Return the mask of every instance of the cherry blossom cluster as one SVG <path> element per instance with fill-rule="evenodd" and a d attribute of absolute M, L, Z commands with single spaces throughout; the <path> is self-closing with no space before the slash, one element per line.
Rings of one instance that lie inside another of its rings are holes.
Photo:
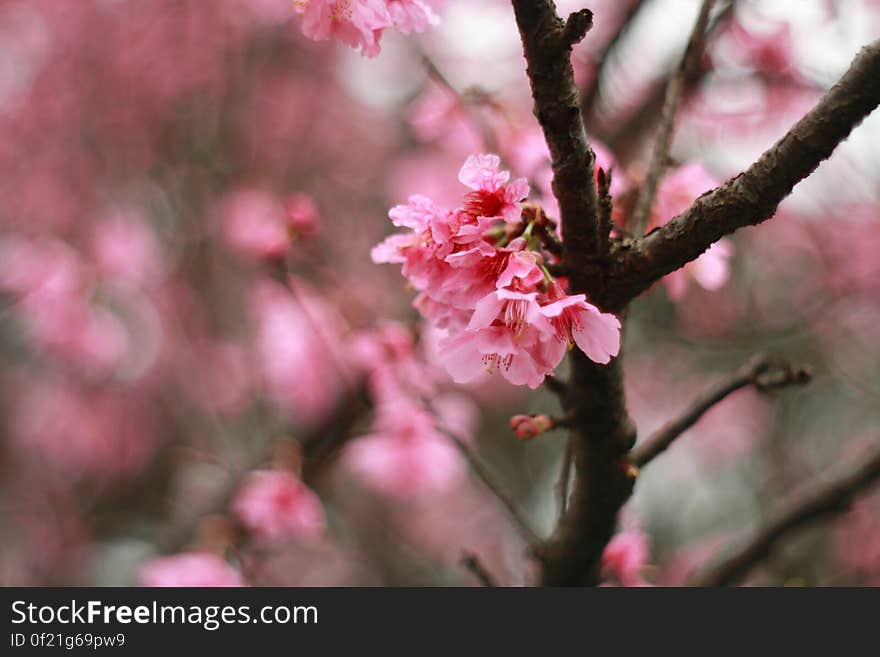
<path fill-rule="evenodd" d="M 419 293 L 413 305 L 444 334 L 439 345 L 443 363 L 455 382 L 469 382 L 485 371 L 501 373 L 510 383 L 536 388 L 558 366 L 568 348 L 576 345 L 594 362 L 605 364 L 618 353 L 620 344 L 620 322 L 587 302 L 585 294 L 567 295 L 562 281 L 554 278 L 548 269 L 552 256 L 544 254 L 540 232 L 549 230 L 546 222 L 539 225 L 540 209 L 525 213 L 523 204 L 530 190 L 525 179 L 510 180 L 510 173 L 500 169 L 500 158 L 494 154 L 471 155 L 459 172 L 459 181 L 469 189 L 459 207 L 450 211 L 441 209 L 429 198 L 417 195 L 388 212 L 393 224 L 409 232 L 394 234 L 373 249 L 372 256 L 376 263 L 399 263 L 410 285 Z"/>
<path fill-rule="evenodd" d="M 387 28 L 394 28 L 405 34 L 424 32 L 428 26 L 437 24 L 438 18 L 426 0 L 294 0 L 294 9 L 302 15 L 302 31 L 308 38 L 318 41 L 336 38 L 352 48 L 359 49 L 366 57 L 373 57 L 379 54 L 381 36 Z"/>

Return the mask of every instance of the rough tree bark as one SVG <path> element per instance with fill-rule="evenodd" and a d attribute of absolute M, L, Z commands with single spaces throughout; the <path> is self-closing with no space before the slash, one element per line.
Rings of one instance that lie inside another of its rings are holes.
<path fill-rule="evenodd" d="M 534 549 L 542 565 L 542 582 L 547 585 L 597 584 L 601 553 L 613 533 L 618 510 L 629 496 L 633 482 L 624 465 L 624 457 L 635 442 L 635 429 L 626 412 L 620 357 L 605 366 L 594 364 L 581 351 L 572 351 L 572 376 L 562 396 L 564 410 L 572 419 L 572 452 L 575 475 L 574 486 L 567 507 L 550 539 Z M 597 214 L 597 193 L 594 181 L 594 157 L 586 138 L 570 61 L 571 46 L 585 34 L 593 18 L 587 10 L 576 12 L 565 23 L 556 15 L 554 3 L 541 0 L 514 0 L 513 4 L 524 48 L 537 118 L 543 130 L 550 151 L 554 175 L 553 190 L 559 204 L 563 238 L 563 265 L 568 275 L 570 293 L 591 292 L 603 286 L 605 253 L 598 252 L 601 244 Z"/>
<path fill-rule="evenodd" d="M 567 275 L 570 294 L 586 293 L 595 304 L 624 318 L 627 304 L 656 281 L 694 259 L 717 240 L 739 228 L 768 219 L 797 182 L 809 175 L 880 101 L 880 41 L 864 49 L 837 85 L 793 129 L 746 171 L 719 188 L 700 197 L 687 212 L 641 239 L 608 241 L 600 232 L 593 154 L 587 142 L 570 61 L 571 47 L 588 32 L 593 14 L 583 9 L 562 21 L 552 0 L 512 0 L 524 52 L 536 115 L 548 144 L 554 173 L 553 190 L 559 204 L 563 238 L 562 271 Z M 614 530 L 618 511 L 630 496 L 636 475 L 627 456 L 635 441 L 635 429 L 628 415 L 623 390 L 622 355 L 603 367 L 592 362 L 576 349 L 571 356 L 572 374 L 560 396 L 567 416 L 571 418 L 571 441 L 575 478 L 569 502 L 552 536 L 533 550 L 542 565 L 541 582 L 547 586 L 597 584 L 602 553 Z"/>

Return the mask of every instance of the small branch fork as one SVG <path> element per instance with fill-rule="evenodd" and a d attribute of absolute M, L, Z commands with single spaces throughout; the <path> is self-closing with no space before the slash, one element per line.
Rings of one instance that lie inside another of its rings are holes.
<path fill-rule="evenodd" d="M 491 105 L 491 100 L 487 92 L 477 89 L 467 89 L 463 91 L 459 91 L 446 75 L 441 70 L 434 59 L 420 47 L 416 47 L 416 52 L 420 59 L 428 77 L 454 97 L 461 111 L 465 113 L 472 126 L 478 133 L 488 151 L 496 151 L 498 146 L 495 134 L 491 126 L 479 110 L 481 105 Z"/>
<path fill-rule="evenodd" d="M 465 569 L 472 573 L 482 586 L 487 587 L 497 587 L 498 585 L 495 579 L 482 563 L 477 554 L 466 550 L 463 553 L 460 562 Z"/>
<path fill-rule="evenodd" d="M 795 368 L 783 363 L 775 363 L 766 357 L 760 356 L 753 359 L 728 379 L 709 389 L 700 396 L 678 417 L 664 425 L 635 448 L 630 455 L 630 462 L 637 467 L 642 468 L 667 449 L 673 441 L 690 428 L 708 411 L 736 391 L 749 386 L 753 386 L 760 391 L 767 391 L 791 385 L 804 385 L 813 378 L 808 370 Z"/>
<path fill-rule="evenodd" d="M 719 563 L 694 580 L 693 584 L 700 586 L 723 586 L 737 583 L 758 563 L 769 555 L 780 540 L 797 529 L 828 516 L 847 510 L 853 499 L 880 478 L 880 445 L 862 459 L 861 463 L 837 478 L 827 482 L 816 484 L 795 494 L 785 502 L 760 526 L 747 536 Z"/>
<path fill-rule="evenodd" d="M 744 171 L 721 186 L 699 197 L 687 211 L 618 252 L 612 267 L 613 284 L 594 292 L 594 300 L 607 309 L 620 309 L 659 279 L 697 258 L 716 241 L 742 227 L 759 224 L 773 216 L 779 203 L 790 194 L 796 184 L 811 174 L 880 102 L 880 39 L 862 49 L 844 75 L 820 100 L 815 107 L 797 122 L 776 144 L 762 154 L 758 160 Z"/>

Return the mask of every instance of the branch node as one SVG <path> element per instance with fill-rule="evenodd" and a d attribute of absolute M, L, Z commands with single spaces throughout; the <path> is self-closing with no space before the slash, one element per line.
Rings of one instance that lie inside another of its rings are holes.
<path fill-rule="evenodd" d="M 569 48 L 582 41 L 593 25 L 593 15 L 591 11 L 585 8 L 573 13 L 569 15 L 564 27 L 562 36 L 564 45 Z"/>

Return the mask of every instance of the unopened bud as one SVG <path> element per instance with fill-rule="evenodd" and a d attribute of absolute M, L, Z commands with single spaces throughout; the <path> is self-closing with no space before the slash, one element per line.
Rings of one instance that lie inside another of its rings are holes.
<path fill-rule="evenodd" d="M 524 440 L 529 440 L 551 429 L 555 426 L 554 420 L 545 414 L 529 415 L 519 414 L 511 417 L 510 422 L 510 426 L 517 438 Z"/>

